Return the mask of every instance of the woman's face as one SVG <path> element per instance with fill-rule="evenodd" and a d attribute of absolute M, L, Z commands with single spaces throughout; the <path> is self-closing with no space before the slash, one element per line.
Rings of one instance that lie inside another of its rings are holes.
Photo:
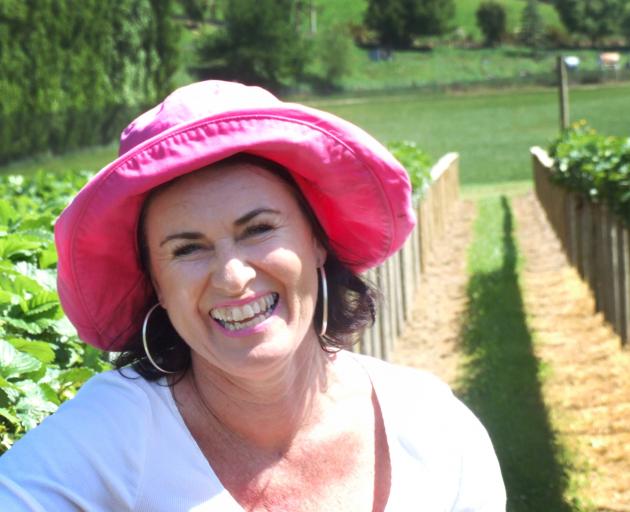
<path fill-rule="evenodd" d="M 312 322 L 317 296 L 317 267 L 324 263 L 325 251 L 315 238 L 288 185 L 270 172 L 252 164 L 219 165 L 184 176 L 155 194 L 147 208 L 145 226 L 152 279 L 159 299 L 177 332 L 190 346 L 194 364 L 202 363 L 229 374 L 243 376 L 274 367 L 292 357 L 302 342 L 317 344 Z"/>

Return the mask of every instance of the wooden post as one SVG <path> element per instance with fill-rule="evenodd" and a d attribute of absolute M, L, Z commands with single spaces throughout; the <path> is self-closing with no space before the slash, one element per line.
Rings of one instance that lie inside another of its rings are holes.
<path fill-rule="evenodd" d="M 618 238 L 618 259 L 620 268 L 619 272 L 620 276 L 620 283 L 622 302 L 620 306 L 621 324 L 621 335 L 622 346 L 626 347 L 630 347 L 630 232 L 627 226 L 623 225 L 620 230 Z"/>
<path fill-rule="evenodd" d="M 569 94 L 567 72 L 563 57 L 560 54 L 557 58 L 557 64 L 558 82 L 559 92 L 560 114 L 560 127 L 561 131 L 565 130 L 569 124 Z"/>

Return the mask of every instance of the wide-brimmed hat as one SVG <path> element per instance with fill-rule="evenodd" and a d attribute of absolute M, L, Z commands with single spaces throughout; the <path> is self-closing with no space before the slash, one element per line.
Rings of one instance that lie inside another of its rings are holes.
<path fill-rule="evenodd" d="M 297 104 L 285 103 L 261 88 L 220 81 L 205 81 L 178 89 L 157 106 L 137 118 L 122 133 L 118 158 L 91 179 L 59 217 L 55 227 L 55 240 L 58 252 L 58 290 L 62 307 L 84 341 L 104 350 L 122 350 L 133 334 L 139 331 L 145 313 L 156 299 L 150 280 L 141 268 L 137 238 L 139 214 L 149 191 L 163 183 L 239 153 L 253 154 L 275 162 L 287 168 L 313 209 L 339 259 L 356 272 L 378 265 L 400 248 L 415 224 L 408 176 L 401 164 L 376 140 L 359 128 L 331 114 Z"/>

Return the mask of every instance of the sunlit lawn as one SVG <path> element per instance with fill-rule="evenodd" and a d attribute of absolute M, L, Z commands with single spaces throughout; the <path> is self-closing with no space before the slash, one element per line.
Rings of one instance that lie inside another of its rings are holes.
<path fill-rule="evenodd" d="M 435 157 L 449 151 L 458 151 L 461 155 L 461 178 L 464 185 L 476 185 L 528 180 L 532 177 L 528 148 L 536 144 L 544 146 L 558 133 L 557 92 L 553 89 L 471 92 L 460 94 L 381 94 L 354 98 L 311 100 L 309 104 L 333 112 L 358 124 L 384 142 L 407 139 L 415 141 Z M 630 85 L 575 89 L 571 91 L 571 113 L 573 119 L 585 118 L 602 133 L 630 135 Z M 96 171 L 116 156 L 115 145 L 102 147 L 90 148 L 60 157 L 46 156 L 17 163 L 4 168 L 0 168 L 0 172 L 29 173 L 39 168 L 55 171 L 69 169 L 86 169 Z"/>
<path fill-rule="evenodd" d="M 490 91 L 461 94 L 404 94 L 383 96 L 377 95 L 362 98 L 311 102 L 315 106 L 333 112 L 356 123 L 383 141 L 407 139 L 415 141 L 435 157 L 452 150 L 461 153 L 461 179 L 464 184 L 478 184 L 531 179 L 529 147 L 536 145 L 546 146 L 558 132 L 558 102 L 556 89 L 544 89 Z M 571 119 L 586 118 L 601 133 L 630 135 L 630 85 L 572 89 L 571 94 Z"/>

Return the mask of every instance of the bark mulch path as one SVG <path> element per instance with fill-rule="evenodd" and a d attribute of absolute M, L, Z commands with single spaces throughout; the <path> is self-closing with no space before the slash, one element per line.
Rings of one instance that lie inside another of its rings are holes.
<path fill-rule="evenodd" d="M 522 276 L 522 285 L 525 307 L 529 317 L 529 326 L 534 334 L 536 355 L 551 368 L 544 381 L 543 392 L 553 426 L 562 441 L 587 465 L 588 471 L 581 494 L 591 501 L 598 512 L 613 512 L 630 511 L 630 351 L 621 349 L 619 338 L 604 321 L 601 314 L 595 314 L 593 297 L 590 291 L 567 261 L 540 205 L 532 193 L 512 200 L 517 227 L 516 234 L 520 251 L 525 260 Z"/>
<path fill-rule="evenodd" d="M 391 356 L 392 362 L 430 371 L 451 385 L 455 383 L 459 358 L 459 348 L 458 339 L 461 319 L 466 309 L 467 303 L 466 287 L 468 277 L 466 269 L 467 250 L 472 238 L 472 227 L 476 214 L 475 203 L 468 201 L 460 201 L 455 207 L 450 224 L 442 240 L 438 242 L 427 259 L 419 295 L 414 306 L 411 319 L 400 337 Z"/>

